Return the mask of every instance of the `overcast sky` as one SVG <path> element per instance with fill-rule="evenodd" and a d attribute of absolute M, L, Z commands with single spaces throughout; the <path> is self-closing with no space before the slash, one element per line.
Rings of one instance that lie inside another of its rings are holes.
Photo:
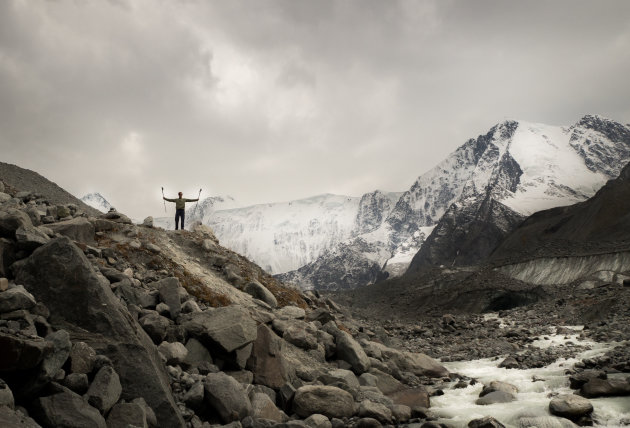
<path fill-rule="evenodd" d="M 77 196 L 98 190 L 121 211 L 136 218 L 164 214 L 160 187 L 173 197 L 179 189 L 189 196 L 231 195 L 244 204 L 283 201 L 327 193 L 358 196 L 373 189 L 404 191 L 422 174 L 460 145 L 507 118 L 569 126 L 586 113 L 600 114 L 625 123 L 630 123 L 630 1 L 404 1 L 378 0 L 195 1 L 153 0 L 72 1 L 2 0 L 0 4 L 0 160 L 35 170 Z"/>

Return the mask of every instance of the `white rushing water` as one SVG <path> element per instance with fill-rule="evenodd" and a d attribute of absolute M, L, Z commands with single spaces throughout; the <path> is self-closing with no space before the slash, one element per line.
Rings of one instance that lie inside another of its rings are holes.
<path fill-rule="evenodd" d="M 441 421 L 455 427 L 466 427 L 469 421 L 487 416 L 493 417 L 508 427 L 556 427 L 571 426 L 566 419 L 551 417 L 548 408 L 552 395 L 575 393 L 569 387 L 568 375 L 564 375 L 566 370 L 572 368 L 573 364 L 585 358 L 591 358 L 603 354 L 617 344 L 600 343 L 579 339 L 579 327 L 568 327 L 577 331 L 574 335 L 546 335 L 533 342 L 534 346 L 542 348 L 574 344 L 588 347 L 588 350 L 579 352 L 575 358 L 559 360 L 543 368 L 527 369 L 509 369 L 497 367 L 503 359 L 484 359 L 469 361 L 446 362 L 442 364 L 450 371 L 476 379 L 479 383 L 460 389 L 444 389 L 445 394 L 431 398 L 431 409 Z M 623 426 L 630 423 L 630 397 L 610 397 L 590 400 L 594 407 L 593 418 L 596 426 L 605 427 Z M 488 405 L 479 405 L 475 404 L 484 385 L 492 381 L 500 381 L 509 383 L 517 387 L 519 391 L 514 402 Z"/>

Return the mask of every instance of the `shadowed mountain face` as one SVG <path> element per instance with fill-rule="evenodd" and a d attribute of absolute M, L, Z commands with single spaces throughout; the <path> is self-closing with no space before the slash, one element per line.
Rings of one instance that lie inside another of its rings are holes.
<path fill-rule="evenodd" d="M 618 178 L 610 181 L 591 198 L 578 204 L 538 212 L 528 218 L 508 236 L 494 251 L 490 260 L 497 263 L 547 256 L 577 255 L 618 250 L 630 247 L 630 163 L 621 172 Z"/>
<path fill-rule="evenodd" d="M 29 189 L 30 191 L 44 195 L 49 202 L 53 204 L 74 204 L 83 211 L 93 216 L 97 216 L 102 213 L 94 208 L 86 204 L 54 183 L 45 178 L 36 172 L 26 169 L 11 164 L 0 162 L 0 179 L 6 184 L 17 189 Z"/>

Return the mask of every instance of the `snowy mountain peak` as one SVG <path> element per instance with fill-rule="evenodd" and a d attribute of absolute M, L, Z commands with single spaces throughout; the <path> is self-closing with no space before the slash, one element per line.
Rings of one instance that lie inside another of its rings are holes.
<path fill-rule="evenodd" d="M 82 196 L 81 201 L 94 208 L 100 211 L 105 213 L 109 211 L 112 207 L 112 206 L 99 192 L 93 192 Z"/>

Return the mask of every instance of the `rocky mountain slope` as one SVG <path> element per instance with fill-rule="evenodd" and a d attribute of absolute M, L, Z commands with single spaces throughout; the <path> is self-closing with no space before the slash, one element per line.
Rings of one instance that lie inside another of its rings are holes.
<path fill-rule="evenodd" d="M 83 211 L 91 215 L 98 215 L 99 211 L 87 205 L 54 183 L 35 172 L 18 166 L 2 162 L 0 162 L 0 175 L 6 188 L 9 189 L 37 189 L 36 192 L 41 195 L 45 195 L 48 202 L 52 204 L 71 204 Z"/>
<path fill-rule="evenodd" d="M 527 216 L 536 211 L 582 201 L 593 195 L 608 180 L 616 176 L 630 157 L 630 128 L 599 116 L 586 116 L 573 126 L 561 127 L 517 121 L 507 121 L 495 126 L 487 133 L 465 143 L 439 165 L 419 178 L 409 191 L 403 194 L 392 211 L 379 228 L 345 242 L 339 248 L 328 251 L 318 260 L 295 271 L 278 277 L 283 280 L 307 288 L 330 289 L 341 287 L 355 287 L 371 283 L 388 276 L 401 275 L 408 267 L 413 273 L 428 266 L 473 264 L 487 257 L 500 241 Z M 328 278 L 350 278 L 336 285 Z"/>
<path fill-rule="evenodd" d="M 333 301 L 283 285 L 249 260 L 219 245 L 210 228 L 196 224 L 191 231 L 167 231 L 153 226 L 151 217 L 138 226 L 118 211 L 92 216 L 70 204 L 51 204 L 41 189 L 16 189 L 0 184 L 0 426 L 55 427 L 121 427 L 132 426 L 207 427 L 217 424 L 254 427 L 281 426 L 357 426 L 426 421 L 432 385 L 449 376 L 448 370 L 427 355 L 399 350 L 384 344 L 389 343 L 385 332 L 369 332 Z"/>
<path fill-rule="evenodd" d="M 113 206 L 98 192 L 94 192 L 84 195 L 80 200 L 91 207 L 96 209 L 101 212 L 104 213 L 108 212 Z"/>

